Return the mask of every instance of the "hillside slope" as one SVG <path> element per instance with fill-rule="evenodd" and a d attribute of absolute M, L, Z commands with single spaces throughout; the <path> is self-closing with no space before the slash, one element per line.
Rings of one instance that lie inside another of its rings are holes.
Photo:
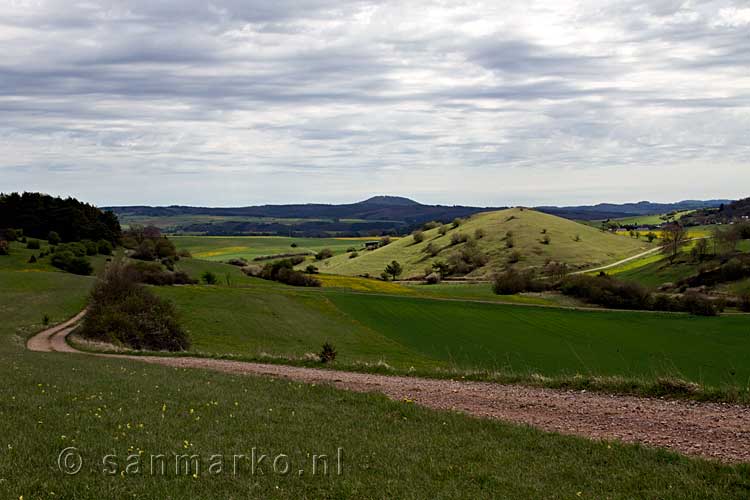
<path fill-rule="evenodd" d="M 484 236 L 477 240 L 478 247 L 488 258 L 488 264 L 470 273 L 472 277 L 488 276 L 505 267 L 512 252 L 517 251 L 522 255 L 518 266 L 523 268 L 541 266 L 549 259 L 565 263 L 576 268 L 585 268 L 614 262 L 652 248 L 650 244 L 627 237 L 612 234 L 565 219 L 528 209 L 514 208 L 505 210 L 477 214 L 466 220 L 457 228 L 451 229 L 442 237 L 437 228 L 424 232 L 424 240 L 417 244 L 412 236 L 399 239 L 384 247 L 370 251 L 360 250 L 356 258 L 340 255 L 320 263 L 316 263 L 322 272 L 349 275 L 369 274 L 378 277 L 389 262 L 396 260 L 404 267 L 403 277 L 407 278 L 422 274 L 436 261 L 447 261 L 452 253 L 460 251 L 467 243 L 451 245 L 452 234 L 462 233 L 473 238 L 478 228 L 484 232 Z M 425 251 L 430 244 L 440 250 L 435 257 L 431 256 Z M 507 233 L 512 232 L 513 248 L 507 248 Z M 550 238 L 549 244 L 541 243 L 546 233 Z"/>

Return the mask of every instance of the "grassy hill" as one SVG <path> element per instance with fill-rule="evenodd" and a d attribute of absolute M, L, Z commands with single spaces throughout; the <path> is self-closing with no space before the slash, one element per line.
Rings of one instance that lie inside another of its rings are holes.
<path fill-rule="evenodd" d="M 528 209 L 514 208 L 505 210 L 477 214 L 466 220 L 459 227 L 451 229 L 443 236 L 437 228 L 424 232 L 424 241 L 416 244 L 413 237 L 406 237 L 373 251 L 360 251 L 355 259 L 347 255 L 340 255 L 318 264 L 322 272 L 347 275 L 359 275 L 367 273 L 378 277 L 386 265 L 396 259 L 404 268 L 404 278 L 421 274 L 436 261 L 447 261 L 451 254 L 460 250 L 466 243 L 451 245 L 452 235 L 459 233 L 474 238 L 477 230 L 484 231 L 484 236 L 477 240 L 478 248 L 489 257 L 487 265 L 472 272 L 470 276 L 486 276 L 506 266 L 511 254 L 516 251 L 520 253 L 521 259 L 517 265 L 524 268 L 544 265 L 548 259 L 566 263 L 579 269 L 610 263 L 646 250 L 651 247 L 648 243 L 603 232 L 597 229 L 569 220 Z M 440 251 L 434 257 L 425 252 L 429 244 Z M 512 234 L 513 248 L 508 248 L 508 232 Z M 549 245 L 542 242 L 545 236 L 549 236 Z"/>

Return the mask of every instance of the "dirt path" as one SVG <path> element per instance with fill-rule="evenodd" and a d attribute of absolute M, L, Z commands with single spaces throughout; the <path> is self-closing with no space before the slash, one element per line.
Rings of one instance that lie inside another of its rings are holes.
<path fill-rule="evenodd" d="M 735 405 L 662 400 L 594 393 L 563 391 L 500 384 L 388 376 L 224 360 L 186 357 L 125 356 L 100 354 L 96 356 L 114 357 L 173 367 L 209 369 L 226 373 L 282 377 L 308 383 L 328 383 L 339 388 L 361 392 L 380 392 L 395 400 L 407 399 L 432 409 L 460 411 L 475 416 L 534 426 L 542 430 L 599 439 L 615 440 L 667 448 L 682 453 L 729 462 L 750 462 L 750 408 Z M 41 333 L 29 340 L 28 349 L 44 351 L 79 352 L 67 345 L 65 339 L 83 313 L 76 318 Z"/>

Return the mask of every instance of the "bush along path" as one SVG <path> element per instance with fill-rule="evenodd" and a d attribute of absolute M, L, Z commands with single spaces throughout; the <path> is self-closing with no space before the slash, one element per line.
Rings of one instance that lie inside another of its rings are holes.
<path fill-rule="evenodd" d="M 380 392 L 395 400 L 419 404 L 433 409 L 463 412 L 476 417 L 496 419 L 535 427 L 545 431 L 597 439 L 612 440 L 665 448 L 682 453 L 732 463 L 750 462 L 750 408 L 739 405 L 642 398 L 638 397 L 537 388 L 492 383 L 403 377 L 204 358 L 182 357 L 135 356 L 99 353 L 94 356 L 126 358 L 130 360 L 179 368 L 207 369 L 235 374 L 281 377 L 308 383 L 326 383 L 342 389 L 360 392 Z M 85 311 L 68 321 L 40 333 L 28 340 L 27 346 L 30 350 L 82 353 L 67 344 L 66 338 L 84 315 Z"/>

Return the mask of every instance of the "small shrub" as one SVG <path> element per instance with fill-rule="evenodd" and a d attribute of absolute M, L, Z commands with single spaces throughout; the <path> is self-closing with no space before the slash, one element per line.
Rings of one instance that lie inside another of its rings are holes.
<path fill-rule="evenodd" d="M 738 305 L 739 309 L 743 312 L 750 312 L 750 293 L 745 293 L 740 296 L 739 307 Z"/>
<path fill-rule="evenodd" d="M 688 293 L 684 295 L 682 300 L 683 310 L 694 315 L 707 316 L 716 316 L 719 312 L 719 308 L 716 303 L 704 295 L 697 293 Z"/>
<path fill-rule="evenodd" d="M 87 259 L 82 255 L 77 255 L 77 249 L 70 245 L 62 246 L 61 244 L 56 250 L 50 261 L 53 266 L 71 273 L 81 275 L 89 275 L 93 272 L 93 268 Z"/>
<path fill-rule="evenodd" d="M 437 273 L 442 277 L 450 275 L 450 266 L 444 262 L 440 261 L 432 263 L 432 270 Z"/>
<path fill-rule="evenodd" d="M 483 266 L 488 262 L 488 258 L 478 247 L 474 240 L 469 240 L 459 251 L 452 254 L 447 261 L 450 266 L 452 274 L 463 275 L 467 274 Z"/>
<path fill-rule="evenodd" d="M 297 248 L 298 246 L 298 244 L 296 243 L 291 243 L 290 247 L 293 248 Z"/>
<path fill-rule="evenodd" d="M 319 271 L 317 267 L 311 264 L 306 267 L 305 272 L 307 274 L 317 274 Z"/>
<path fill-rule="evenodd" d="M 426 223 L 422 226 L 425 231 L 435 229 L 441 226 L 440 222 L 435 221 L 431 221 Z"/>
<path fill-rule="evenodd" d="M 451 226 L 453 229 L 457 228 L 463 223 L 462 219 L 459 218 L 455 218 L 452 223 Z"/>
<path fill-rule="evenodd" d="M 89 256 L 94 256 L 98 254 L 98 247 L 96 243 L 90 240 L 85 240 L 80 243 L 85 247 L 86 255 Z"/>
<path fill-rule="evenodd" d="M 28 263 L 32 264 L 37 262 L 37 260 L 36 256 L 32 254 L 28 261 Z"/>
<path fill-rule="evenodd" d="M 335 361 L 337 354 L 337 352 L 332 344 L 328 342 L 323 344 L 319 357 L 321 363 L 327 363 Z"/>
<path fill-rule="evenodd" d="M 179 284 L 194 284 L 198 282 L 190 278 L 188 274 L 183 271 L 172 272 L 162 270 L 161 264 L 154 262 L 135 262 L 126 265 L 126 270 L 129 274 L 131 279 L 139 283 L 161 286 L 167 286 Z"/>
<path fill-rule="evenodd" d="M 248 261 L 246 259 L 242 258 L 233 258 L 229 260 L 228 259 L 227 263 L 238 267 L 244 267 L 248 265 Z"/>
<path fill-rule="evenodd" d="M 430 242 L 423 250 L 423 252 L 427 254 L 432 257 L 433 257 L 437 256 L 440 252 L 440 248 L 436 245 L 434 243 Z"/>
<path fill-rule="evenodd" d="M 149 239 L 143 239 L 137 246 L 131 257 L 135 259 L 149 261 L 155 260 L 156 256 L 156 246 L 153 240 Z"/>
<path fill-rule="evenodd" d="M 477 240 L 479 240 L 485 237 L 486 234 L 483 228 L 478 228 L 475 230 L 474 237 Z"/>
<path fill-rule="evenodd" d="M 50 318 L 48 314 L 45 313 L 42 318 L 42 322 L 43 326 L 48 326 L 50 322 Z"/>
<path fill-rule="evenodd" d="M 182 258 L 192 258 L 192 255 L 190 251 L 186 249 L 182 249 L 178 251 L 178 256 Z"/>
<path fill-rule="evenodd" d="M 551 239 L 549 235 L 545 233 L 542 239 L 541 238 L 541 243 L 545 245 L 549 245 L 551 243 Z"/>
<path fill-rule="evenodd" d="M 577 233 L 573 239 L 573 241 L 578 242 L 582 241 L 580 235 L 578 234 Z"/>
<path fill-rule="evenodd" d="M 325 248 L 321 250 L 315 255 L 315 259 L 319 261 L 328 259 L 329 258 L 333 257 L 333 252 L 330 248 Z"/>
<path fill-rule="evenodd" d="M 500 295 L 512 295 L 524 292 L 535 291 L 543 291 L 546 287 L 543 283 L 534 279 L 534 274 L 530 271 L 524 272 L 520 272 L 513 269 L 509 269 L 503 273 L 496 275 L 493 281 L 493 293 Z"/>
<path fill-rule="evenodd" d="M 35 239 L 30 239 L 28 240 L 27 241 L 26 248 L 36 250 L 40 249 L 41 245 L 40 246 L 40 241 Z"/>
<path fill-rule="evenodd" d="M 61 241 L 61 239 L 58 233 L 54 231 L 50 231 L 48 234 L 47 239 L 50 245 L 58 245 Z"/>
<path fill-rule="evenodd" d="M 213 285 L 217 283 L 218 279 L 214 273 L 210 271 L 205 271 L 201 276 L 202 281 L 205 283 L 209 285 Z"/>
<path fill-rule="evenodd" d="M 420 243 L 424 241 L 424 235 L 423 231 L 420 230 L 416 230 L 412 235 L 414 244 Z"/>
<path fill-rule="evenodd" d="M 620 281 L 608 276 L 598 276 L 576 275 L 567 277 L 560 286 L 560 290 L 563 294 L 580 298 L 588 302 L 610 308 L 623 309 L 648 310 L 652 307 L 653 299 L 649 291 L 639 283 Z"/>
<path fill-rule="evenodd" d="M 438 230 L 439 235 L 441 236 L 445 236 L 447 233 L 449 229 L 449 226 L 447 225 L 442 225 Z"/>
<path fill-rule="evenodd" d="M 350 247 L 348 248 L 347 248 L 346 252 L 349 253 L 356 252 L 357 249 L 354 247 Z"/>
<path fill-rule="evenodd" d="M 508 262 L 509 264 L 513 264 L 517 263 L 521 260 L 522 256 L 520 252 L 516 250 L 512 252 L 511 252 L 509 256 L 508 257 Z"/>
<path fill-rule="evenodd" d="M 113 249 L 113 245 L 109 241 L 101 239 L 97 243 L 97 252 L 102 255 L 112 255 Z"/>
<path fill-rule="evenodd" d="M 457 245 L 464 242 L 468 241 L 468 237 L 466 234 L 460 233 L 453 233 L 451 237 L 451 245 Z"/>
<path fill-rule="evenodd" d="M 349 258 L 352 259 L 357 258 L 359 256 L 358 252 L 354 251 L 349 254 Z"/>
<path fill-rule="evenodd" d="M 111 264 L 105 272 L 105 277 L 95 285 L 89 300 L 89 309 L 84 319 L 81 331 L 83 337 L 96 340 L 120 344 L 135 349 L 178 351 L 188 349 L 190 344 L 186 333 L 179 324 L 174 306 L 170 303 L 156 296 L 149 290 L 136 282 L 124 263 L 118 261 Z"/>

